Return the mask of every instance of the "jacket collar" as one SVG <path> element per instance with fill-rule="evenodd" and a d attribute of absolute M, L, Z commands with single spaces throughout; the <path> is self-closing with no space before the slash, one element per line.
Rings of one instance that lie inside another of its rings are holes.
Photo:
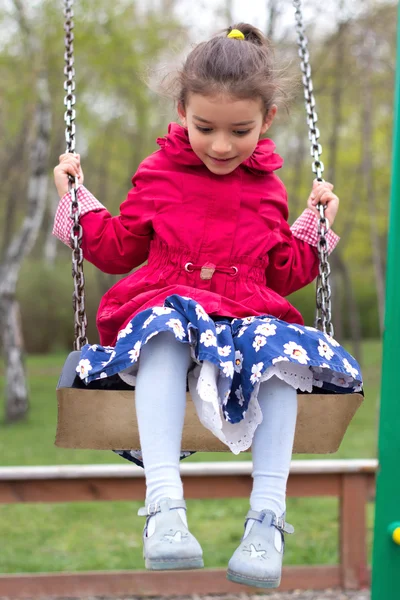
<path fill-rule="evenodd" d="M 156 139 L 158 144 L 167 154 L 173 161 L 186 166 L 200 166 L 204 164 L 193 151 L 189 142 L 188 131 L 184 128 L 176 123 L 170 123 L 168 129 L 168 133 L 165 137 Z M 245 161 L 241 165 L 253 173 L 262 175 L 275 170 L 281 168 L 283 164 L 283 160 L 275 151 L 275 145 L 273 141 L 269 139 L 262 139 L 258 143 L 252 155 Z"/>

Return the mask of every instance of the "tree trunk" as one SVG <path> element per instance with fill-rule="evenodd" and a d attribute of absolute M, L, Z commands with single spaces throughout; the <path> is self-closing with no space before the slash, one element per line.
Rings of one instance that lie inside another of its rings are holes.
<path fill-rule="evenodd" d="M 7 422 L 21 419 L 25 416 L 28 406 L 28 394 L 22 348 L 23 348 L 21 326 L 18 318 L 19 308 L 16 298 L 16 289 L 20 270 L 24 257 L 29 253 L 35 242 L 42 222 L 46 203 L 48 178 L 48 164 L 51 124 L 51 103 L 46 72 L 37 69 L 39 62 L 32 64 L 32 73 L 36 75 L 35 83 L 36 89 L 35 133 L 30 154 L 30 178 L 28 183 L 26 215 L 19 231 L 11 240 L 0 267 L 0 302 L 2 325 L 2 333 L 7 377 L 5 414 Z M 27 54 L 34 57 L 40 57 L 40 50 L 36 39 L 30 28 L 24 12 L 25 8 L 21 0 L 13 0 L 23 43 Z"/>
<path fill-rule="evenodd" d="M 49 191 L 47 202 L 47 210 L 46 214 L 47 230 L 45 235 L 45 239 L 43 247 L 43 256 L 46 266 L 53 267 L 57 257 L 58 246 L 59 247 L 56 237 L 52 235 L 54 218 L 59 201 L 58 194 L 54 185 L 53 185 Z M 53 123 L 52 135 L 53 141 L 49 149 L 49 156 L 59 156 L 60 154 L 65 152 L 66 141 L 65 140 L 65 125 L 61 120 L 54 125 Z"/>
<path fill-rule="evenodd" d="M 11 236 L 17 216 L 17 209 L 21 203 L 20 200 L 24 190 L 24 182 L 20 175 L 22 169 L 26 168 L 24 157 L 24 146 L 29 134 L 30 125 L 32 118 L 30 111 L 26 111 L 20 130 L 10 151 L 8 156 L 6 155 L 4 160 L 0 166 L 0 180 L 5 183 L 8 179 L 8 185 L 2 189 L 7 198 L 0 254 L 0 261 L 3 260 L 11 240 Z"/>
<path fill-rule="evenodd" d="M 276 25 L 277 19 L 280 14 L 280 10 L 279 9 L 277 0 L 269 0 L 267 4 L 267 16 L 266 35 L 268 39 L 273 40 L 275 36 Z"/>
<path fill-rule="evenodd" d="M 227 27 L 231 26 L 233 23 L 233 15 L 232 11 L 233 7 L 233 0 L 225 0 L 224 9 L 223 7 L 224 19 Z"/>
<path fill-rule="evenodd" d="M 56 260 L 57 254 L 58 242 L 55 236 L 52 234 L 54 217 L 55 215 L 59 200 L 56 190 L 53 190 L 49 196 L 49 204 L 50 208 L 49 213 L 49 225 L 47 230 L 46 237 L 44 245 L 44 251 L 43 255 L 46 266 L 47 265 L 50 267 L 54 266 Z"/>
<path fill-rule="evenodd" d="M 51 106 L 47 78 L 42 73 L 38 78 L 37 84 L 38 96 L 36 114 L 37 130 L 31 154 L 31 175 L 28 186 L 26 215 L 19 232 L 15 235 L 10 244 L 0 267 L 0 302 L 3 324 L 2 328 L 3 342 L 6 366 L 6 372 L 11 378 L 7 380 L 6 395 L 6 407 L 5 412 L 7 420 L 15 420 L 23 418 L 26 413 L 28 401 L 22 352 L 22 333 L 17 315 L 19 310 L 17 301 L 15 297 L 19 271 L 24 258 L 29 252 L 35 243 L 43 218 L 46 203 L 48 176 L 48 159 L 51 122 Z"/>
<path fill-rule="evenodd" d="M 3 297 L 0 305 L 1 313 L 8 316 L 2 320 L 2 328 L 4 344 L 6 351 L 6 395 L 7 401 L 5 411 L 5 418 L 6 422 L 13 422 L 22 419 L 26 414 L 28 410 L 28 392 L 26 384 L 24 352 L 19 310 L 19 305 L 15 298 L 7 297 Z"/>
<path fill-rule="evenodd" d="M 354 293 L 350 272 L 345 262 L 340 255 L 336 255 L 336 265 L 342 276 L 345 300 L 347 326 L 350 331 L 350 336 L 353 346 L 352 352 L 357 361 L 362 365 L 361 324 L 360 315 Z"/>
<path fill-rule="evenodd" d="M 345 50 L 343 42 L 343 36 L 346 30 L 346 22 L 339 22 L 335 42 L 336 59 L 335 62 L 334 82 L 331 97 L 331 115 L 332 129 L 328 144 L 329 154 L 329 162 L 327 172 L 327 178 L 331 183 L 335 184 L 337 176 L 337 162 L 339 143 L 339 133 L 342 122 L 342 107 L 343 85 L 344 59 Z M 332 265 L 332 272 L 330 280 L 332 295 L 332 319 L 335 329 L 335 336 L 338 340 L 343 341 L 344 326 L 343 319 L 343 313 L 341 305 L 340 274 L 340 264 L 343 264 L 340 247 L 335 251 L 330 260 Z M 343 8 L 340 6 L 339 11 Z"/>
<path fill-rule="evenodd" d="M 304 176 L 306 171 L 304 167 L 304 158 L 307 154 L 309 150 L 308 141 L 308 134 L 304 127 L 302 118 L 298 124 L 298 128 L 296 132 L 296 148 L 293 160 L 293 177 L 290 183 L 290 189 L 288 192 L 288 196 L 290 200 L 291 209 L 293 210 L 293 214 L 298 215 L 305 209 L 305 202 L 304 197 L 299 195 L 299 190 L 301 190 L 304 179 Z M 308 177 L 309 170 L 307 174 Z"/>
<path fill-rule="evenodd" d="M 378 227 L 378 220 L 376 202 L 376 195 L 374 187 L 373 160 L 372 148 L 373 142 L 373 96 L 371 88 L 371 84 L 367 76 L 369 73 L 369 68 L 373 60 L 373 55 L 370 49 L 374 47 L 370 36 L 366 35 L 364 46 L 365 55 L 363 57 L 364 67 L 363 71 L 365 76 L 362 79 L 362 91 L 363 105 L 361 113 L 362 145 L 362 172 L 367 198 L 367 203 L 369 216 L 371 247 L 375 277 L 380 333 L 382 336 L 384 327 L 385 287 L 385 279 Z"/>

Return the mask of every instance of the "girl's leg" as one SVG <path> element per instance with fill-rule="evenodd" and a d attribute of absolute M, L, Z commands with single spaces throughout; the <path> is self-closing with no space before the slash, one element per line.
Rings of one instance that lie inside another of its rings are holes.
<path fill-rule="evenodd" d="M 286 511 L 286 488 L 292 454 L 297 414 L 297 391 L 275 376 L 260 385 L 258 399 L 263 416 L 263 420 L 255 431 L 252 447 L 253 465 L 253 487 L 250 499 L 251 509 L 257 511 L 267 509 L 271 510 L 279 517 Z"/>
<path fill-rule="evenodd" d="M 179 468 L 179 463 L 186 402 L 186 386 L 187 372 L 191 362 L 189 345 L 181 343 L 175 339 L 172 333 L 162 332 L 147 342 L 141 352 L 136 385 L 136 407 L 140 438 L 146 481 L 146 509 L 138 512 L 147 517 L 143 535 L 145 565 L 150 570 L 174 570 L 203 568 L 202 550 L 198 542 L 187 528 L 186 507 L 183 497 L 183 489 Z"/>
<path fill-rule="evenodd" d="M 186 388 L 187 372 L 191 362 L 189 345 L 177 341 L 171 332 L 161 332 L 150 340 L 141 350 L 136 385 L 136 408 L 140 440 L 146 480 L 146 503 L 156 503 L 162 498 L 183 499 L 183 488 L 179 468 L 182 434 L 186 403 Z"/>
<path fill-rule="evenodd" d="M 265 588 L 275 588 L 279 586 L 281 578 L 283 550 L 283 531 L 290 532 L 292 528 L 281 519 L 286 510 L 286 485 L 290 467 L 297 413 L 297 392 L 291 386 L 274 377 L 261 384 L 258 398 L 263 418 L 254 435 L 252 448 L 253 456 L 253 488 L 250 499 L 251 509 L 246 518 L 246 529 L 241 543 L 229 561 L 227 577 L 234 582 Z"/>

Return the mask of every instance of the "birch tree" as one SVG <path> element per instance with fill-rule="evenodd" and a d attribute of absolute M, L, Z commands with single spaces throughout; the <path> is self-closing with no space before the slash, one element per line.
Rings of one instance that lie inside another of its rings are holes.
<path fill-rule="evenodd" d="M 35 243 L 44 214 L 47 193 L 49 140 L 51 123 L 50 97 L 47 82 L 46 73 L 40 70 L 40 66 L 36 64 L 32 70 L 37 72 L 35 84 L 37 97 L 36 104 L 34 127 L 30 157 L 30 175 L 27 192 L 25 216 L 19 230 L 14 234 L 5 250 L 0 267 L 0 312 L 6 375 L 6 394 L 5 417 L 7 423 L 23 418 L 28 409 L 28 394 L 25 369 L 23 343 L 19 317 L 19 306 L 16 296 L 17 281 L 22 262 Z M 21 33 L 32 60 L 39 55 L 37 51 L 37 42 L 26 18 L 23 3 L 19 0 L 14 0 L 14 6 Z"/>

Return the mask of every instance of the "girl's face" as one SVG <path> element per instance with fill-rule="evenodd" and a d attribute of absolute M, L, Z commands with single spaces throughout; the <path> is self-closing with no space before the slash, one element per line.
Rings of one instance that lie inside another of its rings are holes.
<path fill-rule="evenodd" d="M 230 173 L 251 156 L 255 149 L 261 135 L 265 133 L 272 123 L 276 113 L 277 108 L 274 104 L 265 117 L 261 99 L 235 99 L 224 94 L 209 97 L 198 94 L 190 94 L 185 107 L 179 106 L 178 111 L 183 126 L 187 128 L 190 142 L 193 150 L 211 172 L 218 175 L 225 175 Z"/>

